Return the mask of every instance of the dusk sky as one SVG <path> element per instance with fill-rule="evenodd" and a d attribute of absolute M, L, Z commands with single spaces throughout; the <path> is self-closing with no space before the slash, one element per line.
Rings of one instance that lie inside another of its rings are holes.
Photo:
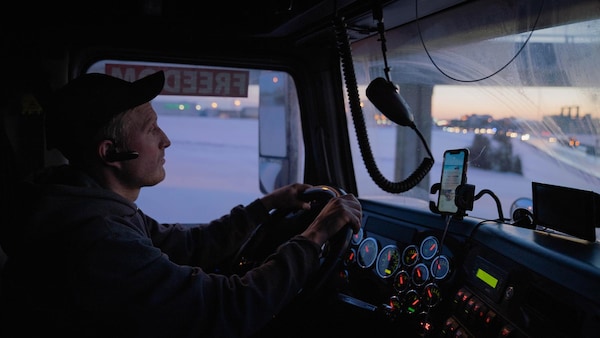
<path fill-rule="evenodd" d="M 432 101 L 432 114 L 434 118 L 443 119 L 453 119 L 463 115 L 480 114 L 490 114 L 495 118 L 516 117 L 524 119 L 541 120 L 543 116 L 560 114 L 561 107 L 572 106 L 579 106 L 580 117 L 589 114 L 596 118 L 600 118 L 600 88 L 592 88 L 578 89 L 562 87 L 534 87 L 530 88 L 522 87 L 509 88 L 505 87 L 480 87 L 458 86 L 435 86 Z"/>

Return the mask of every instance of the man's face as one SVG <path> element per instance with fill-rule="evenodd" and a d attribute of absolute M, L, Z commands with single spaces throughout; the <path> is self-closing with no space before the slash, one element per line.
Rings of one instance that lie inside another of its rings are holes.
<path fill-rule="evenodd" d="M 138 188 L 156 185 L 164 179 L 166 174 L 164 169 L 165 157 L 165 149 L 170 146 L 171 142 L 164 132 L 159 127 L 157 121 L 157 115 L 150 103 L 146 103 L 134 108 L 125 117 L 126 133 L 126 143 L 128 150 L 139 152 L 139 158 L 122 162 L 122 172 L 121 181 L 132 188 Z"/>

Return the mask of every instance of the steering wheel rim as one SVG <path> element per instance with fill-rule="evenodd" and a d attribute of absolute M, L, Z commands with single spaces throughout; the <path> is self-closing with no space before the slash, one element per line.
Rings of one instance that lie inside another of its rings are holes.
<path fill-rule="evenodd" d="M 327 203 L 332 198 L 347 194 L 342 189 L 338 189 L 325 185 L 319 185 L 307 189 L 300 198 L 311 203 L 311 209 L 295 211 L 287 210 L 275 210 L 266 221 L 259 225 L 240 248 L 234 257 L 232 272 L 240 275 L 262 264 L 267 257 L 275 251 L 277 247 L 295 235 L 306 229 Z M 353 234 L 350 226 L 346 225 L 324 244 L 320 259 L 320 266 L 317 272 L 311 276 L 300 293 L 304 298 L 315 294 L 322 288 L 348 248 Z M 280 226 L 281 222 L 286 222 L 286 226 Z"/>

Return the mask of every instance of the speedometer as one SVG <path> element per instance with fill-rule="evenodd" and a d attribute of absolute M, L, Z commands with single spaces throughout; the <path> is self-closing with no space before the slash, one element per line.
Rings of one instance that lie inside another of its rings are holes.
<path fill-rule="evenodd" d="M 383 247 L 381 251 L 378 256 L 376 263 L 376 272 L 379 276 L 383 278 L 387 278 L 394 274 L 399 267 L 401 263 L 400 258 L 401 255 L 397 246 L 395 245 L 388 245 Z"/>

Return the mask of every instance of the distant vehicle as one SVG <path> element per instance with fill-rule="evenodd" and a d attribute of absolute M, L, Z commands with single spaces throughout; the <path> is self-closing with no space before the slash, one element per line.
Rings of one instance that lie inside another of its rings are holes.
<path fill-rule="evenodd" d="M 53 3 L 19 4 L 2 19 L 3 90 L 2 95 L 2 215 L 11 197 L 3 186 L 47 166 L 66 161 L 57 151 L 47 149 L 43 130 L 44 112 L 39 103 L 49 91 L 84 72 L 103 72 L 133 80 L 160 68 L 168 72 L 167 88 L 153 103 L 161 125 L 173 143 L 166 151 L 166 181 L 143 191 L 136 204 L 161 222 L 205 222 L 227 213 L 232 206 L 249 201 L 287 183 L 299 182 L 336 187 L 358 196 L 363 208 L 362 232 L 351 239 L 316 293 L 289 306 L 255 337 L 600 337 L 600 121 L 600 7 L 597 0 L 546 0 L 336 1 L 332 0 L 220 2 L 143 0 L 132 2 L 92 2 L 89 7 Z M 444 150 L 461 148 L 470 149 L 466 183 L 455 192 L 459 212 L 442 216 L 437 209 L 440 175 Z M 11 257 L 0 255 L 1 264 Z"/>

